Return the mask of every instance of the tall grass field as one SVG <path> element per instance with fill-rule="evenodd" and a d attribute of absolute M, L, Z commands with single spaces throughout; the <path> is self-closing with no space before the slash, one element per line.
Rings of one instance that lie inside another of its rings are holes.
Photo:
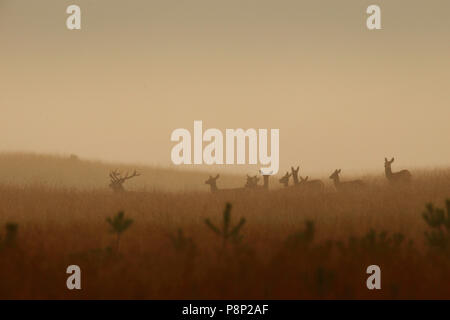
<path fill-rule="evenodd" d="M 204 183 L 210 173 L 85 161 L 77 158 L 22 154 L 1 154 L 0 159 L 0 299 L 334 299 L 450 299 L 450 195 L 450 169 L 411 170 L 412 182 L 407 185 L 390 185 L 382 172 L 360 176 L 367 187 L 347 192 L 338 192 L 328 178 L 324 176 L 325 190 L 319 193 L 306 192 L 298 188 L 282 188 L 277 177 L 270 177 L 269 191 L 261 188 L 236 192 L 212 193 Z M 115 168 L 122 170 L 137 170 L 143 174 L 125 184 L 126 192 L 115 193 L 110 189 L 108 173 Z M 82 290 L 68 290 L 66 268 L 71 265 L 81 266 Z M 367 290 L 366 281 L 369 276 L 366 271 L 369 265 L 379 265 L 381 272 L 381 290 Z M 223 176 L 221 183 L 225 186 L 242 186 L 246 179 L 240 176 Z"/>

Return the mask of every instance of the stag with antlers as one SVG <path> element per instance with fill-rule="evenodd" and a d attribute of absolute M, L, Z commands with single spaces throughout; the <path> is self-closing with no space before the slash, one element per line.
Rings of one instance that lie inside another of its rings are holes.
<path fill-rule="evenodd" d="M 141 175 L 135 169 L 134 171 L 131 175 L 127 172 L 124 177 L 118 170 L 112 170 L 109 175 L 111 180 L 111 182 L 108 186 L 115 192 L 124 192 L 125 190 L 123 186 L 123 185 L 125 181 Z"/>

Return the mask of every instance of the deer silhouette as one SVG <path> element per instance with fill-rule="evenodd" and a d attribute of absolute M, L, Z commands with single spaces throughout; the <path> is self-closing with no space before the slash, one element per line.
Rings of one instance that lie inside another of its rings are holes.
<path fill-rule="evenodd" d="M 336 169 L 330 176 L 329 178 L 333 180 L 335 188 L 339 191 L 346 191 L 357 190 L 360 188 L 365 186 L 365 185 L 362 180 L 356 180 L 341 182 L 340 179 L 339 174 L 341 173 L 341 169 Z"/>
<path fill-rule="evenodd" d="M 300 187 L 304 189 L 305 190 L 313 192 L 323 192 L 325 187 L 323 182 L 322 181 L 317 179 L 313 180 L 307 180 L 309 179 L 309 175 L 304 178 L 300 176 L 300 181 L 298 185 Z"/>
<path fill-rule="evenodd" d="M 127 171 L 124 177 L 118 170 L 112 170 L 109 175 L 111 180 L 109 187 L 115 192 L 124 192 L 125 190 L 123 186 L 124 182 L 128 180 L 141 175 L 135 170 L 134 171 L 130 176 Z"/>
<path fill-rule="evenodd" d="M 320 180 L 317 179 L 313 180 L 307 180 L 310 178 L 306 175 L 306 179 L 298 175 L 299 171 L 299 165 L 295 170 L 294 167 L 291 167 L 291 174 L 293 178 L 294 182 L 294 186 L 296 186 L 300 187 L 305 190 L 316 191 L 320 192 L 323 191 L 324 187 L 324 183 Z M 299 177 L 300 177 L 300 181 L 299 182 Z"/>
<path fill-rule="evenodd" d="M 285 186 L 283 187 L 289 187 L 289 178 L 290 178 L 292 174 L 289 174 L 289 172 L 286 172 L 286 173 L 283 177 L 279 179 L 279 182 Z"/>
<path fill-rule="evenodd" d="M 299 185 L 299 182 L 298 175 L 300 167 L 299 166 L 295 169 L 291 165 L 291 174 L 293 178 L 294 184 L 295 185 Z"/>
<path fill-rule="evenodd" d="M 256 175 L 252 177 L 248 175 L 247 176 L 247 182 L 246 187 L 253 190 L 268 190 L 269 188 L 269 179 L 270 175 L 263 175 L 263 184 L 262 186 L 258 185 L 260 178 Z"/>
<path fill-rule="evenodd" d="M 214 193 L 218 191 L 220 189 L 218 189 L 216 181 L 221 176 L 218 174 L 217 173 L 216 177 L 209 176 L 209 179 L 206 180 L 205 183 L 206 184 L 210 185 L 210 189 L 212 193 Z"/>
<path fill-rule="evenodd" d="M 259 187 L 258 184 L 260 178 L 257 177 L 257 175 L 253 176 L 249 176 L 247 173 L 247 181 L 245 187 L 251 189 L 255 189 Z"/>
<path fill-rule="evenodd" d="M 219 189 L 217 186 L 217 180 L 220 176 L 218 173 L 215 177 L 211 176 L 205 181 L 205 185 L 206 184 L 210 185 L 210 189 L 212 193 L 223 192 L 237 192 L 247 190 L 253 187 L 251 187 L 254 183 L 254 178 L 247 175 L 247 182 L 244 187 L 239 188 L 235 188 Z"/>
<path fill-rule="evenodd" d="M 402 170 L 398 172 L 392 172 L 391 165 L 394 161 L 394 157 L 390 160 L 389 161 L 386 157 L 385 160 L 385 164 L 384 162 L 385 169 L 385 173 L 386 177 L 391 184 L 400 183 L 408 183 L 410 182 L 412 177 L 411 173 L 407 170 Z"/>

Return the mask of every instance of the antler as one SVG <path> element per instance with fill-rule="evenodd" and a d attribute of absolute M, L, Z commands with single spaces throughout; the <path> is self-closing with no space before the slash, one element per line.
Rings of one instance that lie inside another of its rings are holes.
<path fill-rule="evenodd" d="M 111 181 L 115 183 L 121 180 L 120 173 L 116 170 L 112 170 L 109 175 L 111 179 Z"/>
<path fill-rule="evenodd" d="M 122 175 L 117 169 L 112 171 L 111 171 L 109 175 L 113 183 L 120 183 L 120 184 L 127 180 L 141 175 L 142 174 L 138 173 L 135 169 L 134 172 L 130 175 L 129 175 L 128 171 L 124 177 L 122 177 Z"/>
<path fill-rule="evenodd" d="M 127 174 L 125 175 L 126 176 L 121 179 L 124 181 L 130 179 L 134 177 L 140 176 L 142 174 L 139 174 L 135 169 L 132 175 L 129 175 L 127 171 Z"/>

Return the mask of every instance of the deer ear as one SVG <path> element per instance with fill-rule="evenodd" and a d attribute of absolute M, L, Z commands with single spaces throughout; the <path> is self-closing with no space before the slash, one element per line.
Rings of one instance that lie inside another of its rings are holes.
<path fill-rule="evenodd" d="M 218 173 L 215 178 L 218 179 L 220 176 Z"/>
<path fill-rule="evenodd" d="M 305 180 L 308 180 L 309 176 L 307 176 L 306 175 Z"/>
<path fill-rule="evenodd" d="M 394 160 L 394 157 L 392 157 L 391 162 L 395 161 Z"/>
<path fill-rule="evenodd" d="M 339 169 L 338 172 L 339 174 L 341 171 L 341 169 Z"/>
<path fill-rule="evenodd" d="M 294 167 L 292 166 L 291 165 L 291 170 L 295 171 L 294 170 Z"/>

